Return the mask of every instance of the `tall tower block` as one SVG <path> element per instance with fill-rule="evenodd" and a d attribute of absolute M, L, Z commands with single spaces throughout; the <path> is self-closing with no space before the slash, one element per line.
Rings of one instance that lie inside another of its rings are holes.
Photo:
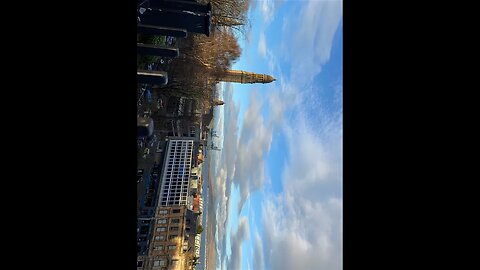
<path fill-rule="evenodd" d="M 246 84 L 247 83 L 263 83 L 263 84 L 272 82 L 276 80 L 276 79 L 269 75 L 264 74 L 260 74 L 238 70 L 229 70 L 218 80 L 225 82 L 230 82 Z"/>

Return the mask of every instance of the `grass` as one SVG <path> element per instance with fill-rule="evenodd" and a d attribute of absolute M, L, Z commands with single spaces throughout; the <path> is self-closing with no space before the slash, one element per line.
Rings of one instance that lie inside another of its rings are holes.
<path fill-rule="evenodd" d="M 165 46 L 166 38 L 165 36 L 142 35 L 138 34 L 137 33 L 137 42 L 162 46 Z M 160 58 L 158 56 L 144 55 L 137 55 L 137 68 L 142 69 L 146 69 L 147 65 L 153 63 L 157 62 Z"/>

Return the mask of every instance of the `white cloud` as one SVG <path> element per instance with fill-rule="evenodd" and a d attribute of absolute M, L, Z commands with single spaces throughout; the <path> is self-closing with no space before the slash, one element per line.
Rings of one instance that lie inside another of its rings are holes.
<path fill-rule="evenodd" d="M 226 173 L 223 167 L 222 169 L 221 167 L 219 175 L 216 178 L 215 184 L 215 188 L 216 220 L 215 218 L 216 226 L 216 235 L 218 239 L 225 239 L 226 228 L 225 228 L 228 216 L 227 210 L 228 200 L 228 194 L 226 194 Z M 217 252 L 220 252 L 219 254 L 223 254 L 221 252 L 224 248 L 223 246 L 223 242 L 220 242 L 217 246 Z"/>
<path fill-rule="evenodd" d="M 340 23 L 342 16 L 342 1 L 336 1 L 309 1 L 302 6 L 298 14 L 290 15 L 289 19 L 293 19 L 294 23 L 284 23 L 282 33 L 285 44 L 283 44 L 285 59 L 292 62 L 292 70 L 291 74 L 292 78 L 296 78 L 296 82 L 302 85 L 312 81 L 314 77 L 321 72 L 322 66 L 329 60 L 334 36 Z"/>
<path fill-rule="evenodd" d="M 315 203 L 311 202 L 307 203 L 299 197 L 295 197 L 286 200 L 279 205 L 270 202 L 264 206 L 264 217 L 266 233 L 266 248 L 267 258 L 271 269 L 319 269 L 338 270 L 342 269 L 341 224 L 341 209 L 342 205 L 341 200 L 335 199 L 331 199 L 322 203 Z"/>
<path fill-rule="evenodd" d="M 233 182 L 240 188 L 240 194 L 239 211 L 241 211 L 242 207 L 250 193 L 256 191 L 261 187 L 265 180 L 264 173 L 264 158 L 269 151 L 272 139 L 272 134 L 273 126 L 272 122 L 267 122 L 263 119 L 261 111 L 262 105 L 256 94 L 252 94 L 248 108 L 245 114 L 237 149 L 236 153 L 237 157 L 235 165 L 235 173 L 233 177 Z"/>
<path fill-rule="evenodd" d="M 232 252 L 230 257 L 228 258 L 227 267 L 226 269 L 238 270 L 241 269 L 241 265 L 242 251 L 241 246 L 244 241 L 248 238 L 249 232 L 248 219 L 245 217 L 240 217 L 238 227 L 236 232 L 231 234 L 231 248 Z"/>
<path fill-rule="evenodd" d="M 341 191 L 342 177 L 342 136 L 341 125 L 336 121 L 325 122 L 315 130 L 305 124 L 302 120 L 298 120 L 293 127 L 285 127 L 289 148 L 289 158 L 282 174 L 283 193 L 276 196 L 271 196 L 265 200 L 262 209 L 262 218 L 264 226 L 265 253 L 271 269 L 321 269 L 338 270 L 342 269 L 342 195 Z M 284 246 L 290 246 L 286 250 Z"/>
<path fill-rule="evenodd" d="M 270 110 L 269 111 L 270 114 L 269 117 L 273 122 L 277 126 L 281 125 L 284 121 L 284 117 L 286 112 L 294 108 L 298 108 L 301 104 L 304 97 L 304 92 L 300 91 L 294 83 L 286 81 L 281 73 L 274 90 L 273 88 L 267 95 Z"/>
<path fill-rule="evenodd" d="M 255 245 L 254 249 L 253 260 L 253 269 L 258 270 L 264 270 L 265 268 L 264 263 L 264 259 L 263 250 L 264 252 L 262 240 L 257 231 L 255 234 L 255 241 L 254 245 Z"/>
<path fill-rule="evenodd" d="M 262 0 L 259 6 L 262 13 L 265 24 L 269 24 L 273 19 L 274 17 L 275 5 L 275 1 L 273 0 L 264 0 L 263 2 Z"/>
<path fill-rule="evenodd" d="M 258 53 L 264 58 L 266 58 L 267 54 L 267 48 L 265 36 L 263 32 L 260 32 L 259 36 L 258 49 Z"/>

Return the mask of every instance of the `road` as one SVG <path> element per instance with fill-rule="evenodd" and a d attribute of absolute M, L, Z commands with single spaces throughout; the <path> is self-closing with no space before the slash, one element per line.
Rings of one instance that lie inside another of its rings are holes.
<path fill-rule="evenodd" d="M 163 160 L 163 156 L 164 152 L 158 153 L 156 151 L 157 146 L 160 141 L 164 150 L 165 144 L 165 137 L 158 134 L 157 139 L 153 144 L 153 146 L 148 145 L 149 150 L 150 148 L 150 153 L 144 159 L 144 152 L 147 147 L 137 147 L 137 169 L 144 169 L 144 180 L 137 184 L 137 213 L 140 209 L 140 202 L 146 191 L 145 181 L 150 173 L 155 164 L 162 164 Z M 160 180 L 160 174 L 159 177 Z"/>

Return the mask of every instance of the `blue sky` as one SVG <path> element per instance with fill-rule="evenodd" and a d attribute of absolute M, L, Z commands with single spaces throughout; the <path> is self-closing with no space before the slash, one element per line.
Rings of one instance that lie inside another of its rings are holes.
<path fill-rule="evenodd" d="M 342 61 L 342 1 L 292 1 L 260 1 L 253 3 L 250 13 L 252 27 L 245 40 L 240 40 L 243 55 L 232 68 L 273 75 L 278 81 L 263 85 L 222 84 L 222 97 L 226 103 L 223 107 L 216 125 L 222 138 L 218 143 L 223 147 L 215 162 L 215 200 L 217 215 L 217 269 L 342 269 Z"/>

